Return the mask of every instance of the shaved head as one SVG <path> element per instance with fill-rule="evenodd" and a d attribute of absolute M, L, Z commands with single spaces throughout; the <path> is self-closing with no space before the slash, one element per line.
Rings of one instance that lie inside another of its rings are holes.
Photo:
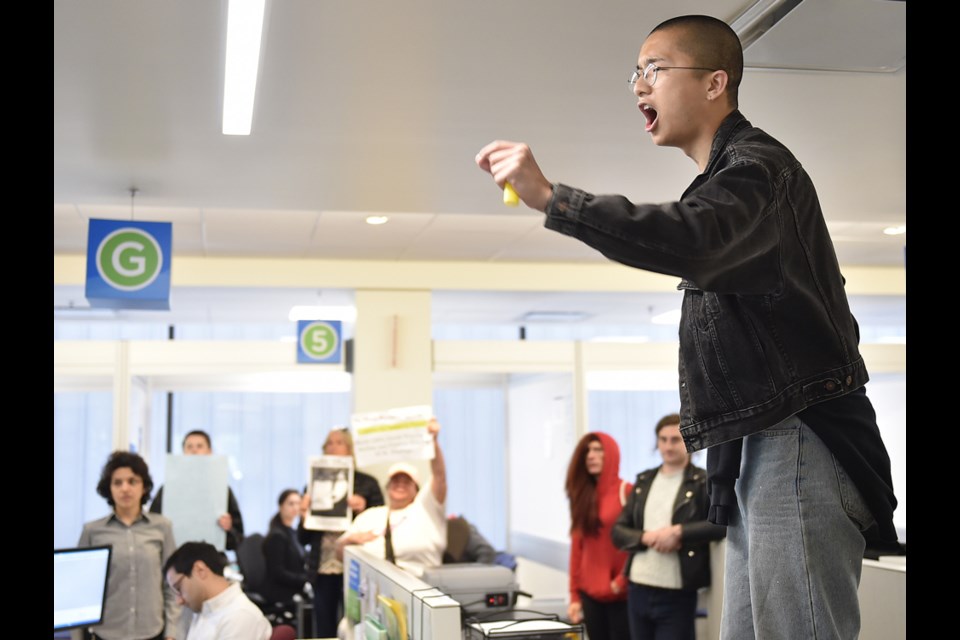
<path fill-rule="evenodd" d="M 730 106 L 734 108 L 738 108 L 738 89 L 743 73 L 743 50 L 738 36 L 729 25 L 719 19 L 702 15 L 688 15 L 673 18 L 663 22 L 654 28 L 650 33 L 668 30 L 675 31 L 679 37 L 675 40 L 677 47 L 692 58 L 696 66 L 726 71 L 728 78 L 726 90 Z"/>

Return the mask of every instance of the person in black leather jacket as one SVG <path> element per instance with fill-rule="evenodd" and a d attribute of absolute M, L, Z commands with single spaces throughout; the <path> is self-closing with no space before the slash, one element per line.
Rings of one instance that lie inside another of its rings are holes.
<path fill-rule="evenodd" d="M 624 571 L 628 578 L 628 610 L 631 640 L 667 637 L 695 640 L 695 619 L 698 589 L 711 586 L 709 542 L 725 537 L 726 528 L 707 521 L 709 499 L 706 489 L 706 471 L 692 464 L 679 433 L 680 415 L 670 414 L 659 420 L 655 428 L 658 449 L 663 460 L 663 465 L 638 473 L 634 488 L 611 533 L 612 540 L 619 549 L 632 552 Z"/>
<path fill-rule="evenodd" d="M 285 489 L 278 498 L 278 511 L 270 521 L 268 533 L 263 542 L 263 553 L 265 557 L 266 575 L 261 590 L 263 596 L 270 605 L 281 605 L 282 609 L 289 612 L 295 611 L 294 595 L 302 594 L 308 579 L 305 561 L 305 552 L 298 540 L 297 532 L 293 527 L 301 509 L 301 494 L 293 489 Z"/>
<path fill-rule="evenodd" d="M 546 213 L 545 227 L 579 239 L 622 264 L 679 277 L 684 294 L 680 327 L 679 377 L 681 433 L 689 452 L 707 448 L 712 521 L 728 525 L 727 558 L 724 599 L 724 634 L 730 637 L 854 637 L 859 629 L 858 585 L 866 535 L 896 540 L 892 517 L 895 506 L 889 459 L 864 388 L 868 375 L 858 349 L 859 334 L 845 295 L 844 282 L 813 183 L 800 163 L 785 146 L 747 121 L 738 109 L 738 89 L 743 73 L 743 51 L 736 33 L 722 21 L 708 16 L 681 16 L 657 25 L 644 41 L 630 82 L 647 130 L 656 145 L 679 147 L 701 171 L 677 202 L 635 204 L 619 195 L 596 195 L 546 180 L 527 144 L 494 140 L 474 158 L 502 189 L 508 181 L 525 205 Z M 806 603 L 786 611 L 772 602 Z"/>

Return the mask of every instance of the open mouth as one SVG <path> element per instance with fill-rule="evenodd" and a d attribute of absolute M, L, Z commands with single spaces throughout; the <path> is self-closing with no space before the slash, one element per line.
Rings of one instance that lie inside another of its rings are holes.
<path fill-rule="evenodd" d="M 649 105 L 642 103 L 638 105 L 641 112 L 646 117 L 646 124 L 645 129 L 648 133 L 652 130 L 657 120 L 658 114 L 656 110 Z"/>

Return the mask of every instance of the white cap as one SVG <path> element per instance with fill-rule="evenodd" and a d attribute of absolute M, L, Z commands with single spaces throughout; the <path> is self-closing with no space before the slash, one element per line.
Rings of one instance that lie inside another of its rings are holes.
<path fill-rule="evenodd" d="M 398 474 L 405 474 L 411 478 L 415 484 L 419 487 L 420 483 L 419 473 L 416 467 L 409 463 L 403 462 L 397 462 L 390 467 L 388 473 L 388 481 Z"/>

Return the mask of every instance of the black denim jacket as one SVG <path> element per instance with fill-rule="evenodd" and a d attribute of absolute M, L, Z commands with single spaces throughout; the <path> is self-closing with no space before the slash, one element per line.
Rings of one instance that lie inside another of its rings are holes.
<path fill-rule="evenodd" d="M 634 204 L 622 196 L 595 195 L 556 183 L 544 226 L 577 238 L 624 265 L 681 277 L 679 287 L 684 293 L 680 331 L 679 381 L 681 404 L 681 433 L 690 452 L 756 433 L 814 404 L 840 396 L 864 385 L 869 378 L 859 351 L 856 324 L 848 306 L 839 266 L 813 183 L 798 161 L 787 148 L 734 111 L 724 120 L 715 135 L 707 168 L 686 190 L 679 201 L 660 204 Z"/>

